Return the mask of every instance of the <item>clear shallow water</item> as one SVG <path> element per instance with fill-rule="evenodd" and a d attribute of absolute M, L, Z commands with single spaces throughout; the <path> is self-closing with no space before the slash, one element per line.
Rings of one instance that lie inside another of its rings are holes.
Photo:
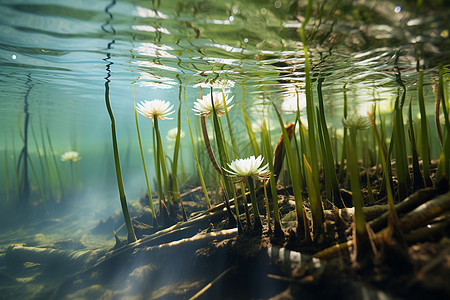
<path fill-rule="evenodd" d="M 145 182 L 141 167 L 134 121 L 133 102 L 158 98 L 170 101 L 177 106 L 180 86 L 184 87 L 187 81 L 186 95 L 189 105 L 199 96 L 199 89 L 192 86 L 205 80 L 225 79 L 233 82 L 234 101 L 241 104 L 244 87 L 246 91 L 245 105 L 252 123 L 261 118 L 261 109 L 272 100 L 279 105 L 283 98 L 293 94 L 295 86 L 301 91 L 304 86 L 304 55 L 299 34 L 305 4 L 292 1 L 152 1 L 14 1 L 2 1 L 0 5 L 0 131 L 2 169 L 0 178 L 11 190 L 1 189 L 2 199 L 12 199 L 15 163 L 22 145 L 17 123 L 23 129 L 25 116 L 24 109 L 27 101 L 30 126 L 34 131 L 35 143 L 30 128 L 29 151 L 38 175 L 29 174 L 33 188 L 38 190 L 36 178 L 42 179 L 37 152 L 43 152 L 43 143 L 49 149 L 46 132 L 48 130 L 62 175 L 68 183 L 72 175 L 70 166 L 59 161 L 59 155 L 70 150 L 79 150 L 82 160 L 76 163 L 75 170 L 83 197 L 70 200 L 74 207 L 83 206 L 101 212 L 91 218 L 101 218 L 120 208 L 112 159 L 110 124 L 104 101 L 105 76 L 109 78 L 112 107 L 115 115 L 127 198 L 135 199 L 145 192 Z M 374 101 L 394 101 L 398 91 L 394 69 L 397 64 L 409 93 L 417 101 L 416 53 L 420 59 L 420 66 L 425 68 L 425 94 L 431 114 L 435 99 L 431 84 L 437 79 L 436 67 L 440 62 L 446 67 L 450 60 L 450 49 L 448 21 L 449 7 L 426 4 L 416 13 L 415 2 L 365 1 L 331 1 L 317 3 L 307 28 L 313 81 L 324 75 L 324 99 L 330 124 L 336 127 L 341 126 L 344 85 L 347 91 L 350 109 L 363 111 Z M 237 138 L 243 137 L 237 147 L 240 153 L 247 153 L 249 146 L 241 116 L 241 108 L 237 104 L 232 116 Z M 141 118 L 140 122 L 149 168 L 152 164 L 150 121 Z M 183 141 L 184 164 L 194 173 L 189 139 L 187 135 Z M 161 122 L 163 135 L 176 125 L 176 120 Z M 165 145 L 170 152 L 170 142 L 165 140 Z"/>

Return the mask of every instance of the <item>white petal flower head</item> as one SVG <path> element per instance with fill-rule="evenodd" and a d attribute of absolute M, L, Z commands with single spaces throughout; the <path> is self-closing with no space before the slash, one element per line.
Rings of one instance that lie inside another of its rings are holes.
<path fill-rule="evenodd" d="M 68 161 L 76 162 L 80 160 L 82 158 L 79 155 L 79 153 L 75 151 L 70 151 L 63 153 L 61 156 L 61 161 L 65 162 Z"/>
<path fill-rule="evenodd" d="M 152 119 L 153 121 L 154 117 L 155 117 L 162 120 L 167 119 L 173 119 L 167 117 L 176 111 L 171 111 L 174 105 L 170 106 L 170 102 L 157 99 L 150 101 L 146 100 L 142 101 L 136 105 L 136 108 L 138 112 L 144 116 Z"/>
<path fill-rule="evenodd" d="M 243 181 L 251 176 L 256 177 L 261 180 L 267 179 L 270 175 L 269 165 L 268 164 L 261 166 L 264 158 L 260 154 L 256 159 L 253 155 L 248 158 L 244 159 L 237 159 L 228 164 L 229 169 L 224 169 L 229 173 L 231 177 L 235 177 L 237 182 Z"/>
<path fill-rule="evenodd" d="M 362 116 L 355 113 L 350 115 L 349 115 L 345 118 L 343 118 L 342 122 L 345 127 L 350 129 L 363 130 L 367 129 L 371 127 L 371 123 L 368 117 Z"/>
<path fill-rule="evenodd" d="M 177 136 L 178 130 L 177 128 L 173 128 L 169 130 L 166 137 L 167 137 L 167 140 L 171 141 L 175 141 Z M 185 132 L 182 130 L 180 130 L 180 139 L 184 137 L 185 136 Z"/>
<path fill-rule="evenodd" d="M 198 99 L 194 104 L 193 110 L 197 115 L 205 117 L 209 117 L 213 112 L 213 108 L 211 98 L 211 93 L 205 95 L 202 99 Z M 217 113 L 218 117 L 225 113 L 225 109 L 223 101 L 223 97 L 224 97 L 222 92 L 213 92 L 213 99 L 214 107 Z M 230 105 L 231 101 L 233 100 L 234 96 L 228 98 L 228 94 L 224 94 L 225 96 L 225 100 L 227 107 L 228 112 L 234 105 Z"/>

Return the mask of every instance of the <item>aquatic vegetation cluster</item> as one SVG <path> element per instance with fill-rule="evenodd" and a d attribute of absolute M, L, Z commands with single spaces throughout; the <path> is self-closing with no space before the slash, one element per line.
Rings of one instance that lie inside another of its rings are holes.
<path fill-rule="evenodd" d="M 244 107 L 245 91 L 242 101 L 242 117 L 245 121 L 248 138 L 251 148 L 249 157 L 243 157 L 239 155 L 233 133 L 235 129 L 230 121 L 229 112 L 233 107 L 237 107 L 230 89 L 223 85 L 209 84 L 210 93 L 203 95 L 204 87 L 200 87 L 200 97 L 194 102 L 192 111 L 199 119 L 204 143 L 195 143 L 186 103 L 186 82 L 184 96 L 186 116 L 198 173 L 202 186 L 206 207 L 211 208 L 209 193 L 202 176 L 202 169 L 199 163 L 196 148 L 205 147 L 210 163 L 219 179 L 219 186 L 210 188 L 221 190 L 228 213 L 228 226 L 237 226 L 241 234 L 248 231 L 262 232 L 264 223 L 276 239 L 284 239 L 285 235 L 279 210 L 277 192 L 280 183 L 290 186 L 295 200 L 296 236 L 299 243 L 321 244 L 326 234 L 325 210 L 354 206 L 354 239 L 355 257 L 372 249 L 373 234 L 364 217 L 363 207 L 386 196 L 389 204 L 391 234 L 398 228 L 394 199 L 401 200 L 420 188 L 435 185 L 448 185 L 449 156 L 448 113 L 445 100 L 447 81 L 444 77 L 444 68 L 440 66 L 437 87 L 441 88 L 437 98 L 443 107 L 444 123 L 440 157 L 436 174 L 431 170 L 430 141 L 428 136 L 429 124 L 422 121 L 428 119 L 424 106 L 423 89 L 419 86 L 417 97 L 421 114 L 420 123 L 412 118 L 412 99 L 409 104 L 408 122 L 404 123 L 402 110 L 407 91 L 401 84 L 392 111 L 382 112 L 375 101 L 370 112 L 350 112 L 345 101 L 341 128 L 344 136 L 339 137 L 336 130 L 329 130 L 325 116 L 322 92 L 323 76 L 317 85 L 318 106 L 313 102 L 312 84 L 309 92 L 296 90 L 296 111 L 293 104 L 283 105 L 278 109 L 279 103 L 267 101 L 263 109 L 263 119 L 259 129 L 260 138 L 256 138 Z M 167 226 L 178 220 L 177 211 L 181 209 L 184 222 L 188 218 L 181 199 L 177 182 L 177 159 L 182 135 L 181 124 L 181 92 L 177 119 L 178 127 L 173 129 L 170 138 L 176 142 L 172 161 L 165 154 L 159 127 L 159 122 L 175 112 L 170 102 L 161 100 L 145 101 L 137 104 L 135 110 L 136 124 L 143 165 L 147 183 L 148 195 L 152 195 L 148 177 L 156 175 L 159 212 L 154 208 L 153 197 L 149 197 L 154 226 Z M 138 121 L 138 112 L 145 117 L 152 118 L 155 170 L 147 170 L 144 157 Z M 295 123 L 284 125 L 285 112 L 295 112 Z M 215 148 L 211 143 L 206 122 L 209 117 L 214 134 Z M 382 178 L 382 182 L 376 191 L 372 188 L 371 176 Z M 276 126 L 280 129 L 281 137 L 275 147 L 272 141 Z M 260 208 L 265 206 L 265 222 L 261 217 Z M 306 110 L 307 124 L 299 116 Z M 423 74 L 419 71 L 419 85 L 423 85 Z M 275 112 L 279 125 L 270 117 Z M 310 79 L 308 69 L 306 73 L 307 83 Z M 262 196 L 266 205 L 261 205 Z M 440 113 L 439 104 L 435 112 Z M 306 98 L 306 106 L 301 105 Z"/>
<path fill-rule="evenodd" d="M 325 210 L 354 206 L 353 238 L 355 259 L 359 260 L 373 250 L 373 234 L 364 217 L 363 208 L 366 202 L 370 204 L 386 196 L 389 204 L 389 234 L 393 237 L 399 227 L 393 199 L 402 200 L 421 187 L 448 185 L 450 150 L 448 135 L 450 131 L 446 95 L 447 80 L 444 75 L 444 67 L 440 65 L 436 91 L 437 96 L 436 115 L 443 114 L 445 125 L 443 131 L 438 117 L 436 121 L 441 143 L 441 153 L 436 174 L 431 169 L 431 163 L 428 115 L 425 109 L 423 71 L 418 67 L 419 77 L 417 95 L 420 117 L 419 123 L 412 118 L 412 95 L 405 87 L 398 66 L 394 70 L 398 90 L 392 111 L 381 111 L 375 100 L 369 112 L 353 112 L 348 109 L 344 84 L 344 107 L 342 121 L 343 137 L 337 138 L 337 130 L 331 132 L 326 120 L 322 87 L 326 80 L 326 75 L 319 72 L 312 78 L 308 53 L 308 41 L 305 34 L 305 27 L 311 15 L 311 4 L 310 0 L 300 31 L 305 59 L 305 86 L 300 88 L 294 84 L 295 98 L 282 104 L 280 113 L 278 100 L 263 99 L 266 104 L 262 111 L 261 138 L 256 138 L 245 108 L 245 87 L 242 99 L 242 116 L 252 151 L 250 157 L 244 157 L 238 151 L 233 131 L 237 130 L 230 121 L 229 112 L 236 105 L 231 90 L 234 82 L 223 80 L 208 80 L 196 85 L 200 90 L 200 96 L 193 105 L 193 113 L 199 117 L 203 139 L 201 144 L 195 143 L 186 97 L 186 89 L 189 79 L 185 83 L 183 98 L 180 87 L 174 154 L 170 162 L 166 158 L 159 128 L 159 120 L 167 119 L 174 111 L 170 102 L 161 100 L 143 101 L 137 104 L 135 111 L 153 120 L 153 150 L 159 209 L 157 216 L 150 187 L 136 112 L 136 124 L 154 225 L 168 225 L 177 220 L 177 209 L 181 208 L 184 222 L 187 217 L 179 191 L 177 168 L 181 134 L 181 107 L 183 102 L 198 174 L 207 208 L 211 208 L 210 196 L 204 180 L 198 155 L 199 147 L 204 146 L 219 182 L 217 189 L 221 190 L 228 213 L 228 226 L 236 226 L 241 234 L 247 231 L 262 232 L 264 222 L 271 233 L 273 217 L 273 237 L 282 241 L 285 237 L 278 205 L 277 185 L 282 177 L 286 186 L 291 186 L 295 204 L 296 228 L 296 243 L 321 244 L 328 233 L 325 222 Z M 272 136 L 274 127 L 271 117 L 274 113 L 282 133 L 278 144 L 273 149 Z M 261 219 L 257 194 L 263 190 L 266 210 L 266 222 Z M 403 109 L 408 92 L 410 94 L 408 122 L 404 122 Z M 286 126 L 283 111 L 296 113 L 294 122 Z M 383 179 L 376 192 L 372 188 L 371 175 Z M 208 134 L 207 118 L 211 120 L 215 146 L 211 145 L 211 140 Z M 300 116 L 306 110 L 306 124 Z M 126 221 L 130 236 L 133 230 Z M 210 89 L 209 93 L 204 96 L 204 89 Z M 244 216 L 239 212 L 244 207 Z M 252 217 L 249 209 L 251 202 Z"/>
<path fill-rule="evenodd" d="M 30 114 L 26 112 L 23 127 L 21 117 L 18 118 L 18 131 L 20 139 L 19 143 L 23 144 L 18 155 L 16 151 L 17 142 L 14 138 L 14 131 L 10 141 L 5 141 L 5 146 L 2 164 L 4 169 L 3 178 L 6 181 L 1 190 L 3 200 L 0 205 L 5 207 L 18 205 L 24 208 L 32 206 L 42 206 L 46 212 L 49 205 L 59 204 L 64 198 L 69 197 L 81 189 L 81 185 L 78 168 L 78 163 L 82 158 L 78 151 L 65 151 L 59 148 L 55 150 L 49 128 L 43 126 L 42 121 L 36 126 L 35 122 L 30 121 Z M 28 132 L 32 132 L 30 140 Z"/>

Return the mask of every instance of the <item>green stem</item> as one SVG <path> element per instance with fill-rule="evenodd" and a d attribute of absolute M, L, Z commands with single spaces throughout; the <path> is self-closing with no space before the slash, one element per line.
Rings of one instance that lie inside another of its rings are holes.
<path fill-rule="evenodd" d="M 265 119 L 263 121 L 262 136 L 263 143 L 263 147 L 264 155 L 269 164 L 270 176 L 269 180 L 273 206 L 273 212 L 275 229 L 275 233 L 279 234 L 282 233 L 281 228 L 281 220 L 279 211 L 276 184 L 276 180 L 274 176 L 274 169 L 272 151 L 270 144 L 268 132 Z"/>
<path fill-rule="evenodd" d="M 199 161 L 195 146 L 195 144 L 192 132 L 191 124 L 190 124 L 188 112 L 186 100 L 186 87 L 185 85 L 184 92 L 184 101 L 186 113 L 186 116 L 192 144 L 194 155 L 196 163 L 199 176 L 201 182 L 207 205 L 208 210 L 211 206 L 209 198 L 203 176 L 201 170 Z M 188 84 L 188 80 L 187 79 L 186 85 Z"/>
<path fill-rule="evenodd" d="M 249 138 L 250 139 L 254 154 L 256 157 L 260 155 L 260 151 L 251 127 L 246 111 L 244 106 L 245 94 L 245 88 L 243 88 L 243 93 L 242 108 L 243 116 L 247 131 Z"/>
<path fill-rule="evenodd" d="M 172 190 L 173 188 L 172 194 L 174 202 L 176 202 L 179 197 L 178 178 L 177 179 L 178 169 L 178 160 L 180 144 L 181 134 L 181 86 L 180 84 L 179 91 L 179 106 L 177 114 L 177 134 L 176 136 L 174 150 L 172 166 Z"/>
<path fill-rule="evenodd" d="M 50 152 L 52 156 L 56 171 L 59 183 L 61 195 L 61 199 L 62 198 L 64 197 L 64 186 L 63 181 L 60 170 L 58 166 L 58 162 L 57 162 L 55 153 L 52 144 L 48 128 L 47 126 L 46 129 L 47 139 L 49 144 Z"/>
<path fill-rule="evenodd" d="M 154 123 L 153 140 L 154 146 L 153 144 L 153 149 L 156 150 L 156 155 L 154 155 L 155 161 L 156 174 L 158 187 L 158 192 L 159 200 L 163 202 L 165 198 L 164 193 L 162 182 L 161 173 L 161 156 L 158 138 L 158 124 L 157 117 L 154 117 L 153 121 Z"/>
<path fill-rule="evenodd" d="M 356 144 L 357 136 L 357 130 L 351 127 L 350 132 L 350 136 L 351 142 L 348 146 L 347 151 L 347 161 L 350 174 L 350 179 L 352 195 L 352 200 L 355 211 L 355 222 L 356 232 L 359 234 L 363 234 L 366 230 L 364 217 L 362 207 L 362 200 L 360 184 L 359 179 L 359 171 L 357 151 L 357 142 Z"/>
<path fill-rule="evenodd" d="M 111 129 L 113 148 L 115 166 L 117 182 L 118 186 L 121 205 L 128 234 L 127 239 L 129 243 L 136 241 L 136 236 L 134 230 L 128 210 L 124 188 L 122 178 L 118 149 L 116 133 L 115 126 L 115 121 L 114 117 L 110 103 L 109 94 L 109 79 L 105 83 L 105 101 L 107 108 L 108 113 L 111 121 Z"/>
<path fill-rule="evenodd" d="M 157 221 L 156 216 L 156 214 L 153 203 L 151 190 L 148 178 L 148 175 L 146 167 L 144 155 L 142 145 L 139 127 L 138 118 L 136 107 L 134 104 L 135 119 L 139 145 L 142 163 L 144 171 L 146 182 L 149 200 L 152 213 L 152 217 L 155 222 Z"/>
<path fill-rule="evenodd" d="M 421 143 L 422 151 L 421 155 L 423 160 L 423 170 L 426 186 L 431 186 L 430 171 L 430 152 L 429 147 L 428 128 L 428 124 L 427 117 L 425 109 L 425 103 L 423 91 L 423 70 L 419 71 L 419 79 L 418 90 L 419 104 L 421 119 Z"/>
<path fill-rule="evenodd" d="M 249 176 L 247 180 L 249 187 L 252 205 L 252 207 L 255 218 L 254 228 L 257 229 L 262 229 L 262 225 L 259 212 L 258 205 L 256 199 L 256 194 L 253 180 L 252 176 Z"/>

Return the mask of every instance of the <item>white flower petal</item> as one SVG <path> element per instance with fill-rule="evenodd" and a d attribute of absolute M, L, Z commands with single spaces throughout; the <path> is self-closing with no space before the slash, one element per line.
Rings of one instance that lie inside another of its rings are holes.
<path fill-rule="evenodd" d="M 159 119 L 173 119 L 167 117 L 176 111 L 171 111 L 173 108 L 173 104 L 171 107 L 170 102 L 157 99 L 150 101 L 146 100 L 142 101 L 136 105 L 136 110 L 141 114 L 146 117 L 153 119 L 155 116 Z"/>

